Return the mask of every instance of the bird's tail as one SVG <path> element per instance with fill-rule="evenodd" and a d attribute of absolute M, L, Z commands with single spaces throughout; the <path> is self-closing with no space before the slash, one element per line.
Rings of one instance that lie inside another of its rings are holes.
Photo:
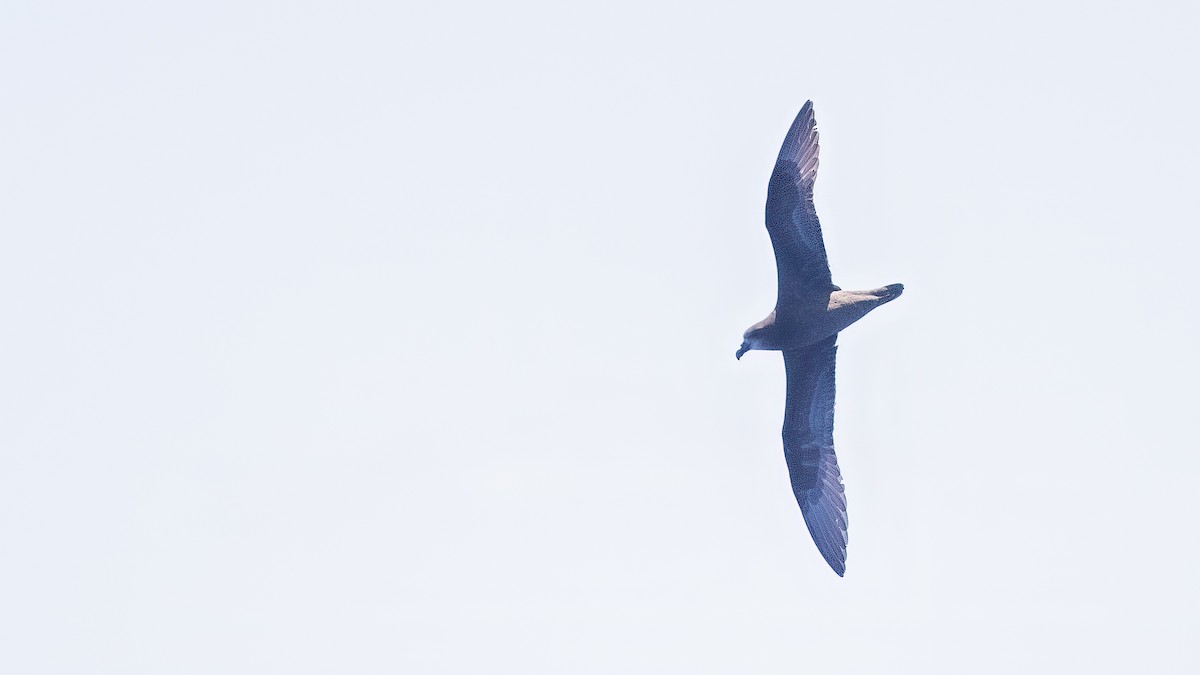
<path fill-rule="evenodd" d="M 904 290 L 904 284 L 896 283 L 877 289 L 872 292 L 879 300 L 878 304 L 884 304 L 900 296 Z"/>

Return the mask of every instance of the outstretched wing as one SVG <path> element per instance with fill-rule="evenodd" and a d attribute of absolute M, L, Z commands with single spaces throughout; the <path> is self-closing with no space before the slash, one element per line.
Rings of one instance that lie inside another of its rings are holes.
<path fill-rule="evenodd" d="M 766 210 L 766 223 L 776 257 L 778 285 L 777 310 L 795 302 L 824 302 L 832 287 L 831 278 L 820 225 L 813 202 L 813 188 L 818 166 L 819 142 L 812 102 L 807 101 L 787 133 L 769 183 Z"/>
<path fill-rule="evenodd" d="M 833 427 L 835 392 L 836 335 L 810 346 L 783 352 L 787 379 L 787 393 L 783 432 L 784 450 L 793 490 L 810 533 L 823 557 L 839 576 L 844 575 L 848 536 L 845 495 L 833 445 Z"/>

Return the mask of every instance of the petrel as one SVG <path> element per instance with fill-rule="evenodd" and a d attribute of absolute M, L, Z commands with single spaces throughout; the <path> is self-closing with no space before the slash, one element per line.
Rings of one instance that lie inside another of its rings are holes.
<path fill-rule="evenodd" d="M 836 341 L 838 333 L 877 307 L 901 295 L 903 284 L 893 284 L 872 290 L 844 291 L 833 284 L 813 199 L 813 188 L 818 165 L 819 144 L 812 102 L 806 102 L 787 133 L 767 188 L 766 225 L 776 257 L 778 288 L 776 307 L 768 316 L 745 331 L 744 340 L 736 353 L 738 360 L 749 350 L 783 351 L 787 388 L 782 437 L 792 487 L 809 531 L 822 556 L 839 576 L 844 576 L 847 541 L 846 498 L 833 446 Z"/>

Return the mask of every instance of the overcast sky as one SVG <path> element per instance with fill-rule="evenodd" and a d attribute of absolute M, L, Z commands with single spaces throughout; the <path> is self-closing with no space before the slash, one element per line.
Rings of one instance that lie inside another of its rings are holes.
<path fill-rule="evenodd" d="M 23 674 L 232 675 L 355 673 L 1173 673 L 1199 670 L 1197 355 L 1200 10 L 1190 2 L 607 3 L 204 2 L 8 3 L 0 11 L 0 671 Z M 816 194 L 835 282 L 848 289 L 903 282 L 907 293 L 841 335 L 835 437 L 849 502 L 850 546 L 845 579 L 830 571 L 811 541 L 791 493 L 780 442 L 785 375 L 777 352 L 733 359 L 744 329 L 772 310 L 776 272 L 762 214 L 768 177 L 786 128 L 806 99 L 814 99 L 823 148 Z"/>

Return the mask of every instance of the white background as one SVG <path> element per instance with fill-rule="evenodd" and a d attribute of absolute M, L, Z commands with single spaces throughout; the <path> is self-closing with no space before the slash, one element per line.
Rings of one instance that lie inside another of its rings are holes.
<path fill-rule="evenodd" d="M 1197 344 L 1198 16 L 1195 3 L 599 3 L 587 9 L 568 3 L 39 3 L 16 0 L 0 11 L 0 669 L 7 673 L 233 674 L 384 673 L 1183 673 L 1198 669 Z M 824 147 L 816 195 L 836 283 L 851 289 L 905 282 L 906 295 L 842 334 L 836 437 L 851 510 L 848 574 L 841 580 L 819 558 L 791 495 L 780 443 L 784 380 L 778 353 L 733 358 L 743 330 L 772 309 L 775 263 L 762 221 L 766 182 L 786 127 L 807 98 L 814 99 Z"/>

